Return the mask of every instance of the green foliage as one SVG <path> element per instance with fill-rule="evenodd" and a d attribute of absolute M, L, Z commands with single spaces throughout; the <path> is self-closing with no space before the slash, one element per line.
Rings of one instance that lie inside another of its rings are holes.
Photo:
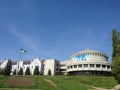
<path fill-rule="evenodd" d="M 30 68 L 28 66 L 25 72 L 25 75 L 30 75 Z"/>
<path fill-rule="evenodd" d="M 51 70 L 49 68 L 48 73 L 48 75 L 51 75 Z"/>
<path fill-rule="evenodd" d="M 0 75 L 3 75 L 3 70 L 4 69 L 0 68 Z"/>
<path fill-rule="evenodd" d="M 23 69 L 21 67 L 18 73 L 18 75 L 23 75 Z"/>
<path fill-rule="evenodd" d="M 112 73 L 114 77 L 118 82 L 119 84 L 120 82 L 120 33 L 118 32 L 114 29 L 112 33 L 112 38 L 113 42 L 112 46 L 113 46 L 112 61 Z"/>
<path fill-rule="evenodd" d="M 117 39 L 117 32 L 114 28 L 112 31 L 112 37 L 113 45 L 112 43 L 113 48 L 112 57 L 115 57 L 116 55 L 116 51 Z"/>
<path fill-rule="evenodd" d="M 12 63 L 10 59 L 9 59 L 6 66 L 5 67 L 3 71 L 4 75 L 10 75 L 12 66 Z"/>
<path fill-rule="evenodd" d="M 39 67 L 37 65 L 34 70 L 34 75 L 39 75 Z"/>
<path fill-rule="evenodd" d="M 119 84 L 120 82 L 120 57 L 114 57 L 112 63 L 112 72 L 115 78 L 118 82 Z"/>
<path fill-rule="evenodd" d="M 16 68 L 13 72 L 13 75 L 16 75 Z"/>

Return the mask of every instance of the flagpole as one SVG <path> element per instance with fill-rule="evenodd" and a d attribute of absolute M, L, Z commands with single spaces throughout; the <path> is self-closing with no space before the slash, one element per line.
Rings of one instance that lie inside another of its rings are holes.
<path fill-rule="evenodd" d="M 19 66 L 19 62 L 21 59 L 21 54 L 26 52 L 26 50 L 22 49 L 20 49 L 19 60 L 18 58 L 17 64 L 16 75 L 18 75 Z"/>
<path fill-rule="evenodd" d="M 16 75 L 18 75 L 19 66 L 19 62 L 21 59 L 21 51 L 19 54 L 19 58 L 17 62 L 17 66 Z"/>

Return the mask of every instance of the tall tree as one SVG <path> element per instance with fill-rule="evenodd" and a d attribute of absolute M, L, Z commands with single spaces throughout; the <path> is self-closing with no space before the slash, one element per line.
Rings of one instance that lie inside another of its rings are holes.
<path fill-rule="evenodd" d="M 0 75 L 4 74 L 3 73 L 3 69 L 1 67 L 0 69 Z"/>
<path fill-rule="evenodd" d="M 37 65 L 34 70 L 34 75 L 39 75 L 39 67 Z"/>
<path fill-rule="evenodd" d="M 114 28 L 112 31 L 112 43 L 113 41 L 112 45 L 113 49 L 112 56 L 112 58 L 116 57 L 116 48 L 118 40 L 117 39 L 117 32 Z"/>
<path fill-rule="evenodd" d="M 25 75 L 30 75 L 30 70 L 28 66 L 25 72 Z"/>
<path fill-rule="evenodd" d="M 120 33 L 118 32 L 114 29 L 112 32 L 112 39 L 113 43 L 112 44 L 113 48 L 112 57 L 112 73 L 114 77 L 118 82 L 119 84 L 120 82 Z"/>
<path fill-rule="evenodd" d="M 16 68 L 13 72 L 13 75 L 16 75 Z"/>
<path fill-rule="evenodd" d="M 12 66 L 12 63 L 10 59 L 9 59 L 6 66 L 5 67 L 3 71 L 4 75 L 10 75 Z"/>
<path fill-rule="evenodd" d="M 18 73 L 18 75 L 23 75 L 23 69 L 21 67 Z"/>

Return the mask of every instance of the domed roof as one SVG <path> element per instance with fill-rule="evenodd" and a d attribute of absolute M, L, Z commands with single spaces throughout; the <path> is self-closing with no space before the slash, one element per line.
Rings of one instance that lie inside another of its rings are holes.
<path fill-rule="evenodd" d="M 102 55 L 108 57 L 106 54 L 102 53 L 101 52 L 96 50 L 87 49 L 82 51 L 81 51 L 72 55 L 71 57 L 73 57 L 77 55 L 86 54 L 97 54 Z"/>

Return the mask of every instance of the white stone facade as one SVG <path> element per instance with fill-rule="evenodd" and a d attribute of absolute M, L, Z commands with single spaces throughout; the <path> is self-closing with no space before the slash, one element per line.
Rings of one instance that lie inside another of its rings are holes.
<path fill-rule="evenodd" d="M 49 70 L 51 74 L 52 75 L 59 75 L 60 73 L 60 65 L 59 61 L 58 61 L 54 59 L 46 59 L 43 64 L 44 68 L 44 75 L 49 75 Z"/>
<path fill-rule="evenodd" d="M 43 74 L 42 71 L 42 60 L 38 59 L 40 58 L 36 58 L 34 59 L 30 61 L 31 60 L 27 61 L 23 61 L 21 60 L 17 62 L 14 62 L 12 66 L 12 70 L 11 70 L 13 74 L 14 70 L 16 70 L 18 72 L 20 69 L 21 67 L 23 70 L 23 75 L 25 75 L 25 72 L 28 67 L 30 70 L 31 75 L 35 74 L 34 73 L 34 70 L 37 65 L 39 68 L 39 74 Z"/>
<path fill-rule="evenodd" d="M 6 59 L 1 63 L 0 68 L 3 69 L 4 69 L 7 64 L 8 60 L 9 59 Z"/>

